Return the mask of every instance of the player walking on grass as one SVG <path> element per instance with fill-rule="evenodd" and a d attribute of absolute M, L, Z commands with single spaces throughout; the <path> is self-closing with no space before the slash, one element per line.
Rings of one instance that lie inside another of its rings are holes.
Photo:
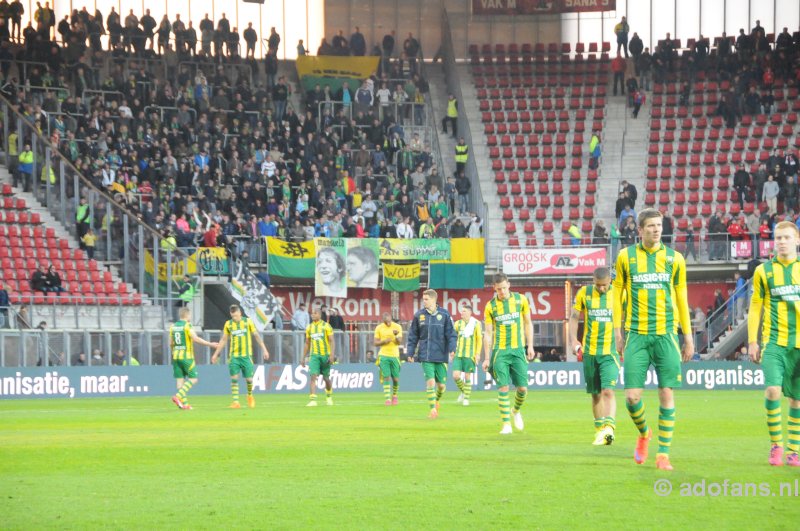
<path fill-rule="evenodd" d="M 622 354 L 624 348 L 624 378 L 627 409 L 639 432 L 634 458 L 637 464 L 643 464 L 647 460 L 649 442 L 652 437 L 652 431 L 647 424 L 642 396 L 648 369 L 653 364 L 658 379 L 659 393 L 658 450 L 655 467 L 664 470 L 672 470 L 669 455 L 675 422 L 675 406 L 673 389 L 681 387 L 681 352 L 678 341 L 677 328 L 678 322 L 684 335 L 683 361 L 688 361 L 695 352 L 687 294 L 685 257 L 661 243 L 662 215 L 658 210 L 647 208 L 640 213 L 637 221 L 641 243 L 623 249 L 616 260 L 616 277 L 613 283 L 613 319 L 617 352 Z M 623 316 L 627 339 L 623 341 Z"/>
<path fill-rule="evenodd" d="M 228 361 L 229 372 L 231 379 L 231 389 L 233 401 L 229 407 L 235 409 L 241 408 L 239 400 L 239 374 L 241 373 L 245 379 L 247 387 L 247 399 L 248 407 L 255 408 L 255 400 L 253 394 L 253 376 L 255 371 L 252 359 L 252 342 L 254 338 L 261 348 L 264 362 L 269 359 L 269 353 L 261 337 L 252 321 L 248 317 L 243 317 L 241 308 L 237 305 L 231 305 L 229 310 L 231 318 L 224 324 L 223 336 L 211 359 L 212 364 L 216 363 L 222 349 L 230 342 Z"/>
<path fill-rule="evenodd" d="M 180 409 L 193 409 L 188 403 L 187 396 L 189 391 L 198 381 L 193 347 L 195 342 L 199 344 L 213 348 L 217 347 L 218 343 L 209 342 L 196 335 L 191 324 L 191 309 L 183 306 L 179 311 L 179 320 L 171 326 L 169 332 L 172 357 L 173 374 L 176 379 L 178 391 L 172 398 L 172 402 Z"/>
<path fill-rule="evenodd" d="M 319 308 L 312 311 L 312 322 L 307 326 L 304 355 L 300 365 L 304 367 L 308 362 L 310 381 L 310 400 L 307 407 L 317 407 L 316 387 L 318 375 L 322 374 L 326 387 L 326 402 L 329 406 L 333 405 L 332 394 L 332 384 L 330 378 L 331 367 L 335 360 L 332 340 L 333 336 L 333 330 L 330 324 L 321 319 L 321 312 Z"/>
<path fill-rule="evenodd" d="M 614 391 L 619 375 L 620 367 L 615 345 L 612 315 L 613 303 L 613 292 L 611 292 L 611 273 L 608 267 L 599 267 L 594 272 L 592 285 L 581 287 L 577 293 L 569 321 L 569 339 L 574 351 L 583 362 L 587 393 L 591 394 L 595 431 L 594 445 L 610 445 L 614 440 L 616 405 Z M 577 338 L 578 320 L 582 315 L 584 322 L 583 338 L 580 343 Z"/>
<path fill-rule="evenodd" d="M 455 355 L 451 360 L 453 364 L 453 378 L 461 393 L 457 401 L 468 407 L 473 383 L 473 377 L 476 366 L 476 358 L 480 356 L 480 351 L 482 344 L 482 329 L 479 321 L 473 317 L 472 307 L 465 304 L 460 309 L 461 319 L 455 323 L 454 328 L 457 335 L 457 345 Z"/>
<path fill-rule="evenodd" d="M 766 389 L 765 404 L 768 428 L 772 446 L 769 459 L 770 466 L 782 466 L 784 453 L 782 428 L 781 391 L 789 400 L 788 438 L 786 464 L 790 466 L 800 466 L 798 455 L 800 451 L 800 335 L 797 330 L 800 320 L 800 262 L 798 258 L 797 248 L 800 238 L 797 226 L 790 221 L 782 221 L 776 225 L 774 233 L 774 245 L 776 256 L 771 260 L 758 266 L 754 272 L 753 289 L 748 319 L 748 333 L 749 353 L 752 361 L 763 365 Z M 758 334 L 762 310 L 764 308 L 762 333 L 763 359 L 759 348 Z"/>
<path fill-rule="evenodd" d="M 498 386 L 499 406 L 502 425 L 501 435 L 512 434 L 511 419 L 513 417 L 515 429 L 524 430 L 524 422 L 520 411 L 527 394 L 528 361 L 532 361 L 535 355 L 533 344 L 533 328 L 530 313 L 530 306 L 526 296 L 511 291 L 507 276 L 501 272 L 493 276 L 495 297 L 486 304 L 484 315 L 485 330 L 484 345 L 485 358 L 483 362 L 483 369 L 491 373 Z M 513 411 L 510 406 L 509 383 L 514 383 L 516 390 Z"/>
<path fill-rule="evenodd" d="M 446 388 L 447 362 L 449 358 L 455 351 L 457 343 L 457 338 L 451 316 L 447 310 L 437 305 L 438 293 L 434 290 L 429 289 L 424 291 L 422 296 L 423 308 L 416 312 L 409 327 L 407 349 L 410 362 L 415 358 L 422 363 L 423 372 L 426 380 L 426 392 L 429 409 L 429 418 L 434 419 L 438 417 L 440 401 Z"/>
<path fill-rule="evenodd" d="M 383 322 L 376 327 L 374 335 L 374 345 L 380 348 L 378 355 L 379 368 L 384 392 L 385 406 L 398 405 L 399 378 L 401 369 L 399 358 L 399 346 L 403 336 L 401 326 L 393 321 L 390 313 L 386 312 L 383 316 Z"/>

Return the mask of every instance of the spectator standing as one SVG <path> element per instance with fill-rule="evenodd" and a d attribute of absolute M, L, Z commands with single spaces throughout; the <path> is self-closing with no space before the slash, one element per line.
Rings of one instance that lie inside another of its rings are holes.
<path fill-rule="evenodd" d="M 465 172 L 465 170 L 469 155 L 469 148 L 465 143 L 465 139 L 462 137 L 460 137 L 455 147 L 455 154 L 456 170 L 457 174 L 461 174 Z"/>
<path fill-rule="evenodd" d="M 97 238 L 92 229 L 88 228 L 85 234 L 80 238 L 81 244 L 87 254 L 88 259 L 93 259 L 94 257 Z"/>
<path fill-rule="evenodd" d="M 733 182 L 734 187 L 737 193 L 740 209 L 744 209 L 744 203 L 749 191 L 750 181 L 750 174 L 745 169 L 744 164 L 740 164 L 736 172 L 734 173 Z"/>
<path fill-rule="evenodd" d="M 764 183 L 762 200 L 767 203 L 768 211 L 771 215 L 777 214 L 777 199 L 780 192 L 780 187 L 771 174 L 769 174 L 766 183 Z"/>
<path fill-rule="evenodd" d="M 366 53 L 366 42 L 364 36 L 360 31 L 360 27 L 356 26 L 355 31 L 350 38 L 350 50 L 353 56 L 364 56 Z"/>
<path fill-rule="evenodd" d="M 277 55 L 277 51 L 278 51 L 281 40 L 280 36 L 277 32 L 275 27 L 271 27 L 270 34 L 268 41 L 268 50 L 273 53 Z"/>
<path fill-rule="evenodd" d="M 246 43 L 246 57 L 254 59 L 255 53 L 255 49 L 258 37 L 256 31 L 252 26 L 252 22 L 248 22 L 248 26 L 243 33 L 243 37 Z"/>
<path fill-rule="evenodd" d="M 624 76 L 626 69 L 626 63 L 618 51 L 616 57 L 612 60 L 611 65 L 613 76 L 613 94 L 616 96 L 618 92 L 618 84 L 622 94 L 625 94 Z"/>
<path fill-rule="evenodd" d="M 653 59 L 649 51 L 649 48 L 645 48 L 644 52 L 642 53 L 637 62 L 639 77 L 640 75 L 639 86 L 641 87 L 646 91 L 650 91 L 651 73 Z"/>
<path fill-rule="evenodd" d="M 448 95 L 446 115 L 442 120 L 442 131 L 444 134 L 448 134 L 447 123 L 451 124 L 453 138 L 457 137 L 458 102 L 452 93 Z"/>
<path fill-rule="evenodd" d="M 637 89 L 633 95 L 633 118 L 637 120 L 641 107 L 645 101 L 645 95 L 641 90 Z"/>
<path fill-rule="evenodd" d="M 634 32 L 633 36 L 630 40 L 628 47 L 632 56 L 634 61 L 635 75 L 639 76 L 640 73 L 639 68 L 639 60 L 641 56 L 644 49 L 643 42 L 636 32 Z"/>
<path fill-rule="evenodd" d="M 32 176 L 34 169 L 34 155 L 31 149 L 30 144 L 26 143 L 22 151 L 18 157 L 18 169 L 21 179 L 21 184 L 25 192 L 29 192 L 32 182 Z"/>
<path fill-rule="evenodd" d="M 623 48 L 625 54 L 625 58 L 628 58 L 628 42 L 629 26 L 624 15 L 621 20 L 614 28 L 614 33 L 616 34 L 617 42 L 617 56 L 621 55 L 620 54 L 620 48 Z"/>
<path fill-rule="evenodd" d="M 594 130 L 590 141 L 589 150 L 590 156 L 589 165 L 590 169 L 596 169 L 599 164 L 599 160 L 601 152 L 599 133 L 597 130 Z"/>
<path fill-rule="evenodd" d="M 471 188 L 471 182 L 463 172 L 457 175 L 455 183 L 456 191 L 458 195 L 458 212 L 462 214 L 466 213 L 469 209 L 469 195 Z"/>

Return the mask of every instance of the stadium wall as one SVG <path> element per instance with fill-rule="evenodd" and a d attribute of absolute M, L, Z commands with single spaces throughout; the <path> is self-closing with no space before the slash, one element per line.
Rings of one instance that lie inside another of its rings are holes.
<path fill-rule="evenodd" d="M 358 25 L 370 49 L 392 30 L 396 31 L 396 41 L 395 50 L 402 50 L 402 44 L 410 31 L 420 40 L 425 58 L 432 58 L 439 48 L 441 40 L 441 7 L 445 5 L 450 20 L 455 58 L 466 58 L 469 43 L 509 42 L 561 42 L 561 15 L 549 15 L 514 17 L 508 16 L 472 17 L 472 0 L 325 0 L 325 34 L 329 40 L 342 29 L 348 39 Z M 315 51 L 318 43 L 312 43 Z"/>
<path fill-rule="evenodd" d="M 169 396 L 175 393 L 175 381 L 168 366 L 141 366 L 137 367 L 73 367 L 50 370 L 38 368 L 0 369 L 0 398 L 83 398 L 100 397 Z M 755 390 L 763 388 L 764 376 L 762 367 L 751 363 L 725 362 L 698 362 L 683 364 L 683 388 L 711 390 Z M 305 393 L 308 387 L 308 367 L 275 364 L 257 366 L 254 378 L 254 391 L 260 394 Z M 582 363 L 531 363 L 528 370 L 529 388 L 533 390 L 584 390 Z M 378 392 L 382 390 L 375 364 L 337 364 L 331 372 L 334 389 L 341 391 Z M 230 391 L 230 382 L 227 367 L 220 365 L 199 367 L 199 382 L 192 390 L 193 395 L 227 395 Z M 421 365 L 416 363 L 405 363 L 402 368 L 402 391 L 419 393 L 425 389 Z M 478 368 L 476 377 L 477 389 L 494 390 L 494 384 L 485 372 Z M 658 380 L 652 369 L 648 374 L 647 388 L 656 388 Z M 620 371 L 620 389 L 624 384 L 624 371 Z M 448 390 L 456 391 L 453 381 L 448 381 Z"/>

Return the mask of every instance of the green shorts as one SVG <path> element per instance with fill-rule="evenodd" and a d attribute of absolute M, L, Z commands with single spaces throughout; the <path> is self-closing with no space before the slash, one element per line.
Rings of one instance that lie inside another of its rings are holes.
<path fill-rule="evenodd" d="M 423 372 L 426 380 L 434 379 L 436 383 L 446 383 L 447 373 L 447 364 L 442 362 L 422 362 Z"/>
<path fill-rule="evenodd" d="M 507 386 L 511 383 L 516 387 L 527 387 L 528 381 L 528 362 L 527 362 L 524 349 L 497 350 L 493 351 L 492 357 L 489 370 L 497 384 L 498 388 Z"/>
<path fill-rule="evenodd" d="M 239 357 L 234 357 L 230 358 L 228 366 L 230 376 L 237 376 L 241 373 L 245 378 L 252 378 L 255 371 L 254 365 L 250 357 L 241 356 Z"/>
<path fill-rule="evenodd" d="M 628 332 L 624 350 L 624 388 L 629 389 L 635 389 L 644 388 L 647 377 L 647 372 L 651 364 L 654 366 L 658 380 L 658 388 L 680 388 L 682 384 L 681 363 L 681 354 L 677 335 L 673 333 L 661 335 L 643 335 L 633 332 Z"/>
<path fill-rule="evenodd" d="M 180 359 L 172 361 L 173 373 L 174 378 L 196 378 L 198 377 L 196 369 L 195 360 L 193 359 Z"/>
<path fill-rule="evenodd" d="M 401 369 L 399 358 L 388 356 L 381 356 L 379 361 L 380 373 L 383 378 L 392 378 L 396 379 L 399 378 Z"/>
<path fill-rule="evenodd" d="M 782 387 L 782 391 L 785 396 L 791 399 L 800 400 L 800 349 L 780 346 L 772 344 L 767 344 L 764 349 L 762 363 L 765 379 L 765 384 L 767 387 L 778 386 Z"/>
<path fill-rule="evenodd" d="M 312 376 L 321 375 L 325 378 L 329 378 L 331 367 L 330 356 L 312 355 L 311 354 L 309 362 L 309 372 Z"/>
<path fill-rule="evenodd" d="M 616 354 L 609 354 L 605 355 L 584 355 L 583 361 L 584 373 L 586 384 L 586 392 L 592 394 L 598 394 L 604 389 L 612 389 L 616 387 L 619 374 L 620 365 Z"/>
<path fill-rule="evenodd" d="M 452 370 L 455 372 L 471 373 L 475 371 L 476 365 L 472 359 L 468 357 L 455 357 L 452 364 Z"/>

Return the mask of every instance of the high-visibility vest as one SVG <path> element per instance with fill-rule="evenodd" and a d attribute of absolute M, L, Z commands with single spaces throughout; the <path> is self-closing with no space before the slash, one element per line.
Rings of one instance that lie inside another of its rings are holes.
<path fill-rule="evenodd" d="M 50 184 L 55 186 L 56 182 L 56 177 L 53 169 L 51 165 L 49 173 L 50 175 Z M 46 180 L 46 175 L 47 167 L 43 165 L 40 177 L 41 182 L 45 182 Z"/>
<path fill-rule="evenodd" d="M 78 205 L 76 212 L 76 221 L 80 222 L 86 218 L 88 223 L 87 213 L 89 209 L 89 205 L 88 204 Z"/>
<path fill-rule="evenodd" d="M 457 100 L 455 99 L 450 99 L 452 100 L 448 100 L 447 109 L 447 116 L 452 118 L 456 118 L 458 115 L 457 104 Z"/>
<path fill-rule="evenodd" d="M 18 147 L 17 143 L 18 141 L 18 137 L 17 133 L 11 133 L 8 138 L 8 150 L 10 156 L 18 156 Z"/>
<path fill-rule="evenodd" d="M 457 144 L 455 147 L 455 161 L 458 163 L 466 163 L 468 159 L 468 146 L 466 145 Z"/>

